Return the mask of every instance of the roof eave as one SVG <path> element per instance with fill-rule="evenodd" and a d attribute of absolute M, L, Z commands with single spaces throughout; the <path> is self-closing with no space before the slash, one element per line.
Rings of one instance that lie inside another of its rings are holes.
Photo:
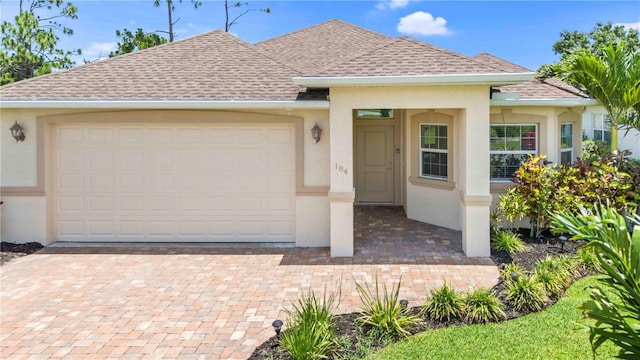
<path fill-rule="evenodd" d="M 490 106 L 507 106 L 511 107 L 524 106 L 559 106 L 563 107 L 584 106 L 600 105 L 597 100 L 588 98 L 547 98 L 543 99 L 509 99 L 505 100 L 499 99 L 494 99 L 490 100 Z"/>
<path fill-rule="evenodd" d="M 329 109 L 329 101 L 321 100 L 304 100 L 300 101 L 286 100 L 261 101 L 257 100 L 242 101 L 234 100 L 225 101 L 221 100 L 127 100 L 123 99 L 115 100 L 62 100 L 50 99 L 46 100 L 38 99 L 24 99 L 20 100 L 0 100 L 3 108 L 11 109 L 22 108 L 77 109 L 198 109 L 202 110 L 207 109 Z"/>
<path fill-rule="evenodd" d="M 443 74 L 421 75 L 374 76 L 338 76 L 334 77 L 312 76 L 294 77 L 293 80 L 296 85 L 314 88 L 348 86 L 391 86 L 414 85 L 489 85 L 493 86 L 517 84 L 531 80 L 535 77 L 535 72 L 525 72 L 521 73 L 492 73 L 480 74 L 476 73 L 468 74 Z"/>

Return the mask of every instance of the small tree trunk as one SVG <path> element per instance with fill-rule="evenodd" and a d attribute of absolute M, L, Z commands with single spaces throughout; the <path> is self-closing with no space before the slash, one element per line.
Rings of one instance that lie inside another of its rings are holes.
<path fill-rule="evenodd" d="M 173 42 L 174 40 L 173 26 L 172 17 L 172 2 L 171 0 L 167 0 L 168 13 L 169 31 L 169 42 Z"/>
<path fill-rule="evenodd" d="M 612 125 L 611 128 L 611 150 L 612 152 L 618 150 L 618 130 L 617 126 Z"/>
<path fill-rule="evenodd" d="M 224 1 L 225 9 L 225 32 L 228 32 L 229 30 L 229 11 L 228 0 L 226 0 Z"/>

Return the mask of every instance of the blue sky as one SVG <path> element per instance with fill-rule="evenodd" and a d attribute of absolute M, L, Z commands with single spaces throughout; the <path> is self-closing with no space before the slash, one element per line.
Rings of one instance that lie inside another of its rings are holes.
<path fill-rule="evenodd" d="M 256 42 L 293 31 L 334 18 L 340 19 L 391 36 L 410 36 L 429 43 L 468 55 L 474 55 L 480 52 L 488 52 L 534 70 L 543 64 L 558 60 L 550 48 L 562 30 L 590 31 L 597 22 L 621 23 L 640 29 L 640 1 L 415 1 L 403 0 L 365 1 L 248 1 L 253 8 L 271 8 L 271 15 L 253 11 L 241 19 L 230 31 L 247 42 Z M 83 59 L 94 60 L 101 56 L 106 57 L 116 44 L 115 30 L 125 28 L 133 30 L 139 27 L 146 31 L 167 30 L 166 7 L 154 8 L 152 0 L 132 1 L 83 0 L 73 2 L 78 8 L 78 20 L 65 20 L 64 24 L 76 31 L 70 38 L 62 35 L 61 46 L 65 48 L 80 48 L 84 52 L 76 61 L 81 64 Z M 174 19 L 181 18 L 175 26 L 178 40 L 224 26 L 224 6 L 222 1 L 203 0 L 200 9 L 194 9 L 189 0 L 175 5 Z M 11 20 L 17 11 L 18 0 L 1 0 L 1 20 Z M 237 14 L 238 9 L 232 9 L 232 14 Z"/>

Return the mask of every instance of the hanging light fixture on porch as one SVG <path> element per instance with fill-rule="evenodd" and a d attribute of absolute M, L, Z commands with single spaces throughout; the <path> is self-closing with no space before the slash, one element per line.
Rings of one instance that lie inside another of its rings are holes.
<path fill-rule="evenodd" d="M 322 129 L 318 126 L 317 121 L 315 125 L 311 130 L 310 129 L 312 137 L 316 142 L 316 144 L 319 142 Z"/>

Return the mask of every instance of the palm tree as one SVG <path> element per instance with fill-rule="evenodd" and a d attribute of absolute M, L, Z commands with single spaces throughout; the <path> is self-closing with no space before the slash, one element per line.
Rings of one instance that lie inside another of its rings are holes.
<path fill-rule="evenodd" d="M 640 130 L 640 52 L 630 50 L 625 41 L 621 41 L 616 44 L 611 44 L 603 48 L 598 53 L 586 52 L 577 55 L 574 60 L 570 75 L 574 81 L 581 85 L 588 94 L 600 102 L 608 112 L 611 128 L 611 151 L 617 150 L 617 133 L 619 128 L 635 128 Z"/>

